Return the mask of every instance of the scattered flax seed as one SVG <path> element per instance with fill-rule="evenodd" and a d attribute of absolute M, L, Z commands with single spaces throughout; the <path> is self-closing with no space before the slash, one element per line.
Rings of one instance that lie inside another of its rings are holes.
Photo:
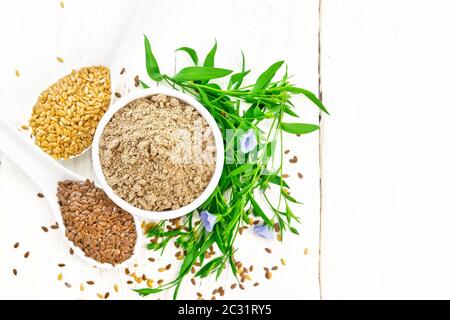
<path fill-rule="evenodd" d="M 290 177 L 289 174 L 283 174 L 282 177 L 283 178 L 285 179 Z"/>
<path fill-rule="evenodd" d="M 158 285 L 160 285 L 165 281 L 163 279 L 159 279 L 157 282 Z"/>
<path fill-rule="evenodd" d="M 239 284 L 239 288 L 242 290 L 245 290 L 245 286 L 244 288 L 243 284 Z"/>
<path fill-rule="evenodd" d="M 117 293 L 119 290 L 119 286 L 116 284 L 115 283 L 113 287 L 115 292 Z"/>
<path fill-rule="evenodd" d="M 144 273 L 141 278 L 142 278 L 143 281 L 146 281 L 147 279 L 146 275 Z"/>
<path fill-rule="evenodd" d="M 252 264 L 249 268 L 249 270 L 251 273 L 254 269 L 254 267 Z"/>
<path fill-rule="evenodd" d="M 125 73 L 126 69 L 124 68 L 122 68 L 120 72 L 120 75 L 123 75 Z"/>
<path fill-rule="evenodd" d="M 158 269 L 158 272 L 163 272 L 167 269 L 162 267 Z"/>
<path fill-rule="evenodd" d="M 270 272 L 266 272 L 265 276 L 269 281 L 272 277 L 272 273 L 269 271 Z"/>
<path fill-rule="evenodd" d="M 303 175 L 299 172 L 297 173 L 298 177 L 298 178 L 303 179 Z"/>
<path fill-rule="evenodd" d="M 195 278 L 191 278 L 191 283 L 195 286 L 196 285 L 196 281 Z"/>
<path fill-rule="evenodd" d="M 280 234 L 277 235 L 277 240 L 281 242 L 282 240 L 282 235 Z"/>
<path fill-rule="evenodd" d="M 108 293 L 107 291 L 104 296 L 104 299 L 108 299 L 108 298 L 110 295 L 109 291 Z"/>
<path fill-rule="evenodd" d="M 62 267 L 60 268 L 65 267 L 65 264 L 61 263 L 57 265 L 59 266 L 57 267 Z"/>
<path fill-rule="evenodd" d="M 171 268 L 171 264 L 167 264 L 169 265 L 166 265 L 165 269 L 168 270 Z"/>
<path fill-rule="evenodd" d="M 146 281 L 147 286 L 150 288 L 154 287 L 153 286 L 153 280 L 150 279 Z"/>
<path fill-rule="evenodd" d="M 43 193 L 39 192 L 38 194 L 37 192 L 37 197 L 42 198 L 44 198 L 45 197 Z"/>
<path fill-rule="evenodd" d="M 155 259 L 151 257 L 147 259 L 151 262 L 155 262 Z"/>
<path fill-rule="evenodd" d="M 271 252 L 272 254 L 272 250 L 269 248 L 265 248 L 265 251 L 270 254 Z"/>
<path fill-rule="evenodd" d="M 30 129 L 29 126 L 25 125 L 22 125 L 21 128 L 23 130 L 29 130 Z"/>
<path fill-rule="evenodd" d="M 41 228 L 44 232 L 48 232 L 49 231 L 47 227 L 43 226 Z"/>
<path fill-rule="evenodd" d="M 131 285 L 132 283 L 133 285 L 133 281 L 129 280 L 128 279 L 127 284 Z"/>
<path fill-rule="evenodd" d="M 97 293 L 97 297 L 100 299 L 104 299 L 104 295 L 100 293 Z"/>
<path fill-rule="evenodd" d="M 237 284 L 235 283 L 230 286 L 231 289 L 235 289 L 237 286 Z"/>
<path fill-rule="evenodd" d="M 291 163 L 297 163 L 298 161 L 298 160 L 297 156 L 294 156 L 293 158 L 288 161 Z"/>
<path fill-rule="evenodd" d="M 268 267 L 264 267 L 264 270 L 267 272 L 269 272 L 269 268 Z"/>
<path fill-rule="evenodd" d="M 196 270 L 195 269 L 193 266 L 191 269 L 191 273 L 194 274 Z"/>
<path fill-rule="evenodd" d="M 16 78 L 17 77 L 21 76 L 20 75 L 20 72 L 17 68 L 15 71 Z"/>
<path fill-rule="evenodd" d="M 305 248 L 304 251 L 304 255 L 308 255 L 309 251 L 308 248 Z"/>
<path fill-rule="evenodd" d="M 286 266 L 286 260 L 283 258 L 280 259 L 280 260 L 283 266 Z"/>
<path fill-rule="evenodd" d="M 278 270 L 278 266 L 274 266 L 270 269 L 274 271 Z"/>
<path fill-rule="evenodd" d="M 73 255 L 74 253 L 74 251 L 71 247 L 69 250 L 70 255 Z"/>
<path fill-rule="evenodd" d="M 64 59 L 63 58 L 58 56 L 57 58 L 56 56 L 57 61 L 61 63 L 64 63 Z"/>
<path fill-rule="evenodd" d="M 216 296 L 212 296 L 211 299 L 212 300 L 216 300 Z"/>
<path fill-rule="evenodd" d="M 60 1 L 60 8 L 64 9 L 65 7 L 65 5 L 63 1 Z"/>
<path fill-rule="evenodd" d="M 125 274 L 128 275 L 130 274 L 130 272 L 128 268 L 125 268 Z"/>
<path fill-rule="evenodd" d="M 280 228 L 279 223 L 275 223 L 274 226 L 274 230 L 275 232 L 279 232 L 280 230 Z"/>
<path fill-rule="evenodd" d="M 62 273 L 59 273 L 57 277 L 57 280 L 60 281 L 64 278 L 63 277 Z"/>
<path fill-rule="evenodd" d="M 14 268 L 13 271 L 14 276 L 17 276 L 18 272 L 17 273 L 17 269 Z"/>
<path fill-rule="evenodd" d="M 253 223 L 253 225 L 258 225 L 260 221 L 259 220 L 255 220 Z"/>
<path fill-rule="evenodd" d="M 85 288 L 83 283 L 81 283 L 79 289 L 80 291 L 84 291 Z"/>
<path fill-rule="evenodd" d="M 13 249 L 17 249 L 19 247 L 20 243 L 18 242 L 16 242 L 13 247 L 15 248 Z"/>
<path fill-rule="evenodd" d="M 115 92 L 115 95 L 117 98 L 121 98 L 122 96 L 119 92 Z"/>
<path fill-rule="evenodd" d="M 28 258 L 30 256 L 30 252 L 28 251 L 24 254 L 24 258 Z"/>
<path fill-rule="evenodd" d="M 287 154 L 291 151 L 288 149 L 284 151 L 284 154 Z"/>
<path fill-rule="evenodd" d="M 67 282 L 65 282 L 65 286 L 68 288 L 71 288 L 71 284 Z"/>
<path fill-rule="evenodd" d="M 135 87 L 139 87 L 140 83 L 140 80 L 138 75 L 137 75 L 134 77 Z"/>
<path fill-rule="evenodd" d="M 259 282 L 256 282 L 252 285 L 255 287 L 257 287 L 259 284 Z"/>
<path fill-rule="evenodd" d="M 56 223 L 50 226 L 50 228 L 54 230 L 59 228 L 59 226 L 57 222 Z"/>
<path fill-rule="evenodd" d="M 94 281 L 90 280 L 85 282 L 89 285 L 94 285 L 95 284 Z"/>

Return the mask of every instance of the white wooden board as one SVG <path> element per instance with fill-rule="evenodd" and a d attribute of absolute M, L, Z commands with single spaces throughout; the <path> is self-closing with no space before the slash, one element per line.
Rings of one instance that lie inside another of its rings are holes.
<path fill-rule="evenodd" d="M 323 194 L 322 281 L 324 298 L 450 298 L 449 212 L 450 208 L 447 183 L 450 177 L 448 144 L 450 111 L 450 45 L 450 1 L 435 1 L 323 0 L 322 5 L 322 86 L 325 103 L 330 106 L 332 116 L 323 120 Z"/>
<path fill-rule="evenodd" d="M 319 27 L 318 0 L 246 1 L 171 1 L 152 1 L 152 9 L 141 31 L 150 37 L 162 71 L 170 73 L 187 62 L 186 58 L 174 54 L 174 49 L 186 45 L 195 47 L 204 57 L 216 38 L 219 44 L 217 65 L 238 68 L 240 61 L 240 49 L 244 51 L 255 76 L 277 60 L 283 59 L 289 62 L 289 69 L 298 85 L 316 91 L 318 87 L 318 31 Z M 65 74 L 107 40 L 130 1 L 82 0 L 66 0 L 64 9 L 59 8 L 59 1 L 5 1 L 0 12 L 0 34 L 3 44 L 0 53 L 0 115 L 18 127 L 27 122 L 34 101 L 41 90 Z M 21 170 L 1 154 L 0 175 L 0 281 L 0 298 L 97 299 L 96 293 L 111 292 L 111 298 L 139 298 L 131 289 L 123 270 L 111 271 L 97 270 L 83 264 L 75 256 L 70 256 L 62 235 L 55 231 L 44 233 L 40 226 L 48 226 L 54 222 L 45 200 L 35 197 L 39 190 Z M 197 292 L 202 292 L 207 299 L 213 289 L 221 285 L 227 288 L 225 298 L 252 299 L 266 298 L 271 299 L 315 299 L 319 298 L 319 144 L 318 133 L 299 138 L 291 137 L 286 143 L 291 152 L 299 157 L 299 163 L 287 167 L 291 189 L 305 204 L 296 209 L 303 222 L 300 228 L 301 236 L 289 237 L 282 244 L 264 241 L 247 232 L 240 241 L 238 258 L 256 267 L 254 279 L 262 284 L 257 288 L 249 287 L 244 291 L 228 289 L 233 280 L 228 274 L 217 282 L 210 278 L 194 288 L 187 279 L 180 293 L 180 298 L 195 299 Z M 141 33 L 128 43 L 129 49 L 122 58 L 126 71 L 121 90 L 122 94 L 134 90 L 133 79 L 137 73 L 145 80 L 143 45 Z M 155 263 L 147 262 L 148 253 L 144 250 L 138 262 L 137 273 L 156 279 L 163 278 L 167 281 L 175 276 L 176 266 L 162 276 L 155 269 L 173 261 L 173 251 L 168 251 Z M 89 154 L 77 159 L 62 163 L 86 177 L 92 177 Z M 318 113 L 308 101 L 298 98 L 296 103 L 304 121 L 318 123 Z M 265 281 L 262 268 L 278 264 L 281 270 L 275 272 L 272 281 Z M 90 279 L 96 283 L 80 293 L 79 284 Z M 171 298 L 171 292 L 148 298 Z M 283 256 L 289 264 L 282 268 L 279 262 Z M 119 293 L 114 293 L 112 287 L 116 282 L 120 287 Z M 272 256 L 265 253 L 264 247 L 273 248 Z M 57 63 L 56 56 L 64 57 L 64 64 Z M 305 175 L 303 180 L 297 179 L 297 171 Z M 63 281 L 56 281 L 60 271 L 63 275 Z M 23 256 L 28 250 L 31 254 L 27 260 Z M 14 242 L 20 242 L 19 248 L 13 249 Z M 17 268 L 18 276 L 13 276 L 12 269 Z M 20 71 L 20 77 L 15 77 L 15 69 Z M 68 282 L 73 286 L 69 289 L 63 283 Z M 58 268 L 59 263 L 67 264 L 64 268 Z M 309 253 L 304 255 L 305 247 Z"/>

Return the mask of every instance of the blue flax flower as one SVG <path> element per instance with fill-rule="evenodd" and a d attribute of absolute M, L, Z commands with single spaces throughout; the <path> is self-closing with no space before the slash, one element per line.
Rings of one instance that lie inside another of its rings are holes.
<path fill-rule="evenodd" d="M 261 237 L 268 239 L 272 239 L 274 238 L 274 234 L 272 230 L 266 225 L 256 225 L 253 229 L 256 234 Z"/>
<path fill-rule="evenodd" d="M 257 140 L 253 130 L 249 130 L 243 135 L 240 141 L 240 144 L 241 150 L 243 153 L 247 153 L 251 151 L 255 148 L 257 144 Z"/>
<path fill-rule="evenodd" d="M 207 232 L 211 232 L 212 231 L 217 219 L 215 215 L 212 214 L 205 210 L 200 213 L 200 218 Z"/>

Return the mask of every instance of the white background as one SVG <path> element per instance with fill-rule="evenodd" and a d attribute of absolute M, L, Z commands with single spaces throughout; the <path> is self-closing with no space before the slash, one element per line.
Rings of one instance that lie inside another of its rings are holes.
<path fill-rule="evenodd" d="M 180 298 L 193 299 L 199 291 L 208 299 L 212 289 L 222 285 L 226 288 L 225 298 L 249 299 L 450 298 L 449 215 L 449 196 L 446 187 L 450 177 L 449 154 L 446 144 L 449 136 L 450 98 L 448 94 L 450 63 L 450 1 L 386 0 L 178 1 L 155 1 L 140 34 L 126 40 L 127 50 L 120 58 L 126 70 L 119 91 L 123 94 L 134 90 L 133 79 L 136 74 L 145 79 L 142 32 L 149 36 L 163 72 L 171 73 L 189 62 L 185 55 L 173 53 L 177 47 L 188 46 L 197 48 L 201 60 L 217 38 L 219 46 L 216 65 L 233 68 L 239 67 L 241 48 L 245 53 L 254 77 L 276 60 L 287 60 L 295 83 L 318 94 L 319 90 L 332 116 L 322 116 L 320 133 L 288 139 L 287 146 L 292 152 L 285 157 L 293 193 L 306 204 L 294 209 L 301 218 L 300 236 L 290 237 L 281 244 L 257 238 L 247 231 L 239 241 L 238 258 L 248 265 L 255 264 L 254 280 L 262 283 L 257 289 L 248 284 L 245 291 L 228 289 L 234 280 L 227 274 L 217 282 L 210 278 L 195 287 L 186 279 Z M 116 26 L 127 19 L 126 10 L 132 1 L 66 1 L 64 10 L 56 0 L 2 1 L 0 15 L 0 81 L 0 115 L 18 127 L 27 122 L 33 103 L 41 90 L 68 72 L 118 31 Z M 96 270 L 70 255 L 63 236 L 55 230 L 45 234 L 40 227 L 52 225 L 53 219 L 45 200 L 36 197 L 39 188 L 4 155 L 0 155 L 0 298 L 96 299 L 96 293 L 111 292 L 111 298 L 139 298 L 131 290 L 123 270 L 112 271 Z M 164 254 L 157 263 L 147 262 L 148 253 L 144 250 L 137 262 L 136 272 L 150 278 L 171 280 L 176 271 L 175 263 L 170 272 L 159 274 L 156 269 L 173 261 L 173 250 Z M 304 122 L 319 123 L 319 113 L 307 100 L 298 97 L 295 104 Z M 92 177 L 90 154 L 63 164 L 88 177 Z M 264 280 L 263 267 L 280 266 L 271 281 Z M 96 283 L 80 293 L 79 283 L 93 279 Z M 287 160 L 296 154 L 300 162 L 291 165 Z M 288 261 L 287 267 L 282 267 L 278 261 L 282 257 Z M 112 287 L 116 282 L 120 287 L 119 293 L 114 293 Z M 169 293 L 148 298 L 171 298 Z M 273 249 L 271 256 L 264 252 L 265 246 Z M 56 56 L 65 58 L 64 64 L 57 63 Z M 58 272 L 63 272 L 63 281 L 57 281 Z M 28 259 L 22 258 L 25 251 L 31 251 Z M 64 280 L 72 285 L 71 289 L 64 287 Z M 17 277 L 12 274 L 12 268 L 19 270 Z M 13 248 L 14 242 L 21 242 L 18 249 Z M 15 69 L 20 70 L 20 77 L 15 77 Z M 58 268 L 57 263 L 65 263 L 66 267 Z M 305 178 L 296 177 L 299 171 Z"/>

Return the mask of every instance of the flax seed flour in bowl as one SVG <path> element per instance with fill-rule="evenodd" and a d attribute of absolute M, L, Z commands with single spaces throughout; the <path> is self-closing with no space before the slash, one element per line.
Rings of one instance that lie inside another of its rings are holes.
<path fill-rule="evenodd" d="M 223 140 L 218 126 L 207 110 L 195 99 L 181 92 L 169 89 L 158 88 L 141 90 L 126 97 L 114 104 L 101 120 L 94 138 L 93 149 L 93 163 L 96 174 L 104 190 L 113 201 L 126 211 L 144 218 L 158 220 L 175 218 L 194 210 L 210 196 L 219 181 L 224 161 Z"/>

